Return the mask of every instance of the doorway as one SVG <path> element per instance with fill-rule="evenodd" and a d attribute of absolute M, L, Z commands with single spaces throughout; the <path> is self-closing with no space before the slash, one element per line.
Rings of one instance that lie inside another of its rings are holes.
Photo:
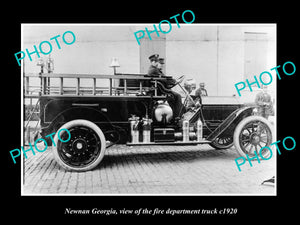
<path fill-rule="evenodd" d="M 167 63 L 166 54 L 166 37 L 164 33 L 159 32 L 159 38 L 156 33 L 157 32 L 151 33 L 151 41 L 149 38 L 146 32 L 145 30 L 145 37 L 141 39 L 140 40 L 140 47 L 139 51 L 140 55 L 140 73 L 143 74 L 147 74 L 150 64 L 148 57 L 154 54 L 159 54 L 159 57 L 165 59 L 165 63 Z M 164 65 L 163 69 L 163 73 L 166 74 L 166 68 Z"/>

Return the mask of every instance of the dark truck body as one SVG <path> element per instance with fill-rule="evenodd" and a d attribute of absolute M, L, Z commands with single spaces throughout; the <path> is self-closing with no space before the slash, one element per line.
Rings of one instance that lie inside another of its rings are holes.
<path fill-rule="evenodd" d="M 226 149 L 235 144 L 239 153 L 243 154 L 248 151 L 248 145 L 259 146 L 265 141 L 259 136 L 267 134 L 267 146 L 272 138 L 268 122 L 263 118 L 253 117 L 253 108 L 239 103 L 235 97 L 202 97 L 202 104 L 191 108 L 183 107 L 181 118 L 172 118 L 172 109 L 167 101 L 173 97 L 169 87 L 164 85 L 171 77 L 164 77 L 160 78 L 134 74 L 98 75 L 68 74 L 40 74 L 25 76 L 25 98 L 30 92 L 29 77 L 40 78 L 40 91 L 36 97 L 39 99 L 40 107 L 41 136 L 47 141 L 48 145 L 52 145 L 52 141 L 48 135 L 56 132 L 54 140 L 58 141 L 57 145 L 53 146 L 53 154 L 58 163 L 66 169 L 80 171 L 90 170 L 100 163 L 105 153 L 105 149 L 115 144 L 140 145 L 187 145 L 208 144 L 217 149 Z M 60 143 L 57 138 L 57 131 L 62 128 L 69 129 L 71 136 L 69 143 Z M 92 87 L 82 87 L 80 83 L 82 79 L 88 79 L 92 81 Z M 65 79 L 72 79 L 76 82 L 74 86 L 65 85 Z M 98 80 L 107 80 L 106 85 L 97 85 Z M 248 118 L 247 123 L 243 123 L 244 118 Z M 174 84 L 180 86 L 180 81 Z M 188 130 L 184 128 L 188 123 Z M 160 121 L 157 115 L 162 116 Z M 187 94 L 186 99 L 191 97 Z M 266 131 L 262 134 L 261 129 Z"/>
<path fill-rule="evenodd" d="M 131 115 L 135 115 L 141 118 L 145 116 L 147 112 L 152 111 L 153 101 L 165 99 L 165 96 L 154 97 L 146 96 L 74 96 L 40 96 L 40 103 L 41 109 L 40 113 L 42 134 L 43 138 L 49 134 L 55 132 L 65 123 L 77 119 L 86 119 L 98 125 L 103 131 L 107 140 L 110 140 L 110 132 L 117 130 L 120 134 L 120 139 L 118 143 L 124 144 L 130 141 L 130 127 L 128 119 Z M 191 123 L 195 123 L 198 119 L 200 117 L 204 118 L 206 126 L 203 126 L 203 137 L 206 138 L 210 136 L 220 125 L 220 124 L 234 112 L 244 109 L 246 112 L 245 117 L 251 113 L 248 108 L 237 102 L 234 97 L 203 97 L 202 111 L 196 113 L 191 120 Z M 180 127 L 176 124 L 168 124 L 168 126 L 180 129 Z M 152 120 L 153 115 L 150 113 L 149 115 Z M 153 126 L 157 125 L 154 119 Z M 233 115 L 232 120 L 237 118 Z M 237 120 L 236 123 L 240 121 L 241 120 Z M 228 132 L 233 132 L 232 130 Z M 227 135 L 232 135 L 232 133 Z"/>

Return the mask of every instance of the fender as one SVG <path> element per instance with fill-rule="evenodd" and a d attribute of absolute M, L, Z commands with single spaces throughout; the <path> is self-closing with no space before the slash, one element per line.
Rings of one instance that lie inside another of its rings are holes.
<path fill-rule="evenodd" d="M 251 115 L 253 110 L 256 107 L 249 106 L 245 106 L 238 109 L 237 109 L 233 112 L 216 128 L 207 138 L 207 140 L 212 141 L 213 141 L 222 134 L 226 132 L 227 134 L 228 132 L 229 136 L 233 136 L 233 133 L 236 126 L 242 119 L 246 117 Z"/>

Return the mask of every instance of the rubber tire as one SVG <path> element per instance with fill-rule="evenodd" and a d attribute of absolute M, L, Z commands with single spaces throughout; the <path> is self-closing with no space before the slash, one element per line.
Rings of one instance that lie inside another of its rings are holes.
<path fill-rule="evenodd" d="M 55 159 L 58 164 L 66 170 L 71 171 L 75 171 L 79 172 L 92 170 L 94 168 L 101 162 L 104 156 L 106 148 L 106 142 L 105 137 L 101 129 L 94 123 L 90 121 L 81 119 L 77 119 L 79 120 L 73 120 L 66 123 L 57 130 L 59 130 L 63 128 L 69 129 L 74 126 L 85 126 L 95 131 L 99 138 L 101 142 L 101 146 L 100 153 L 98 157 L 95 161 L 88 165 L 84 167 L 73 167 L 67 164 L 60 158 L 58 153 L 59 149 L 58 150 L 58 145 L 56 144 L 56 146 L 52 145 L 52 151 Z M 57 143 L 58 143 L 58 133 L 57 131 L 54 137 L 54 143 Z"/>
<path fill-rule="evenodd" d="M 248 117 L 247 117 L 240 122 L 235 129 L 233 139 L 233 141 L 235 148 L 239 154 L 240 155 L 245 158 L 247 157 L 245 152 L 241 149 L 240 145 L 239 136 L 241 131 L 246 124 L 252 121 L 258 120 L 263 123 L 264 123 L 269 127 L 271 134 L 271 144 L 274 140 L 274 134 L 271 123 L 265 118 L 260 116 L 250 116 Z M 270 154 L 266 155 L 264 155 L 265 158 L 269 157 Z"/>

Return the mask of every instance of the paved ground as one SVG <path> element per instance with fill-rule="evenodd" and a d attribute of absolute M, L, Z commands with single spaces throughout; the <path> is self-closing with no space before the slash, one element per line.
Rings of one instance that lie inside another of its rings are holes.
<path fill-rule="evenodd" d="M 54 160 L 50 149 L 42 153 L 38 153 L 34 156 L 32 155 L 25 161 L 23 194 L 141 194 L 205 194 L 209 195 L 218 194 L 245 194 L 272 195 L 276 194 L 276 190 L 275 186 L 265 185 L 261 185 L 261 182 L 272 177 L 276 174 L 275 161 L 275 157 L 267 161 L 253 162 L 253 167 L 249 166 L 248 162 L 241 167 L 242 171 L 238 171 L 234 159 L 239 157 L 234 148 L 226 150 L 214 150 L 209 145 L 189 146 L 137 146 L 131 147 L 120 145 L 108 149 L 104 158 L 100 165 L 95 169 L 91 171 L 78 173 L 64 171 Z"/>

